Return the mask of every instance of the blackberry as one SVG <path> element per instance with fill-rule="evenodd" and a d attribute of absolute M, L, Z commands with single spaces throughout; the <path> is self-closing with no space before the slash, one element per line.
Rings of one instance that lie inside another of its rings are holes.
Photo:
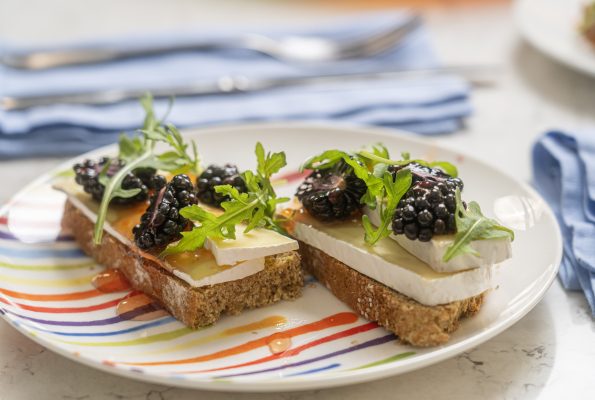
<path fill-rule="evenodd" d="M 144 250 L 148 250 L 154 247 L 161 247 L 181 238 L 180 232 L 186 229 L 188 225 L 188 220 L 179 214 L 179 210 L 187 206 L 197 203 L 194 185 L 191 180 L 187 175 L 181 174 L 173 177 L 171 181 L 155 192 L 151 198 L 149 206 L 141 218 L 141 222 L 133 228 L 134 239 L 138 247 Z"/>
<path fill-rule="evenodd" d="M 297 189 L 296 196 L 301 202 L 303 206 L 311 215 L 320 220 L 325 221 L 338 220 L 348 218 L 363 207 L 360 201 L 361 197 L 366 193 L 367 189 L 365 182 L 357 177 L 354 173 L 352 168 L 346 163 L 342 161 L 331 168 L 319 170 L 314 170 Z"/>
<path fill-rule="evenodd" d="M 215 186 L 228 184 L 234 187 L 240 192 L 246 192 L 247 190 L 245 183 L 239 172 L 238 168 L 234 165 L 230 164 L 225 164 L 224 166 L 210 165 L 208 167 L 197 179 L 197 195 L 199 200 L 204 203 L 215 206 L 219 206 L 224 201 L 228 200 L 228 197 L 215 192 Z"/>
<path fill-rule="evenodd" d="M 102 170 L 107 166 L 107 176 L 111 177 L 119 171 L 125 164 L 124 160 L 116 159 L 111 159 L 106 157 L 102 157 L 97 161 L 88 159 L 73 166 L 75 174 L 75 181 L 82 186 L 85 192 L 91 194 L 92 198 L 98 201 L 102 200 L 105 188 L 99 181 L 99 176 Z M 111 202 L 115 204 L 128 204 L 143 201 L 148 198 L 149 185 L 147 184 L 155 175 L 155 170 L 151 168 L 140 168 L 126 175 L 122 182 L 122 188 L 127 189 L 142 189 L 135 197 L 125 198 L 115 197 Z"/>
<path fill-rule="evenodd" d="M 463 190 L 463 184 L 461 179 L 452 177 L 441 170 L 428 167 L 413 162 L 404 166 L 390 167 L 389 170 L 394 173 L 403 168 L 409 169 L 412 174 L 412 185 L 398 204 L 392 223 L 392 229 L 395 234 L 403 234 L 410 240 L 419 240 L 423 242 L 429 241 L 435 235 L 451 233 L 456 232 L 455 216 L 456 202 L 455 197 L 456 189 Z"/>

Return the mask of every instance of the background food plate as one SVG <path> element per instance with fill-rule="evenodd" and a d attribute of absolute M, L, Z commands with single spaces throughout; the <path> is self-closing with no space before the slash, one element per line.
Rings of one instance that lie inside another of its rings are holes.
<path fill-rule="evenodd" d="M 595 46 L 591 45 L 580 33 L 578 28 L 582 19 L 583 6 L 593 0 L 517 0 L 515 7 L 515 16 L 517 24 L 523 36 L 534 46 L 548 56 L 574 69 L 595 77 Z"/>
<path fill-rule="evenodd" d="M 94 290 L 89 280 L 102 268 L 83 255 L 69 236 L 59 231 L 64 195 L 51 189 L 51 181 L 71 168 L 72 160 L 28 186 L 0 211 L 0 308 L 4 318 L 23 333 L 49 349 L 79 362 L 116 374 L 168 385 L 230 391 L 270 391 L 301 390 L 351 384 L 399 374 L 433 364 L 472 348 L 498 334 L 518 320 L 537 304 L 555 277 L 561 257 L 561 239 L 555 218 L 543 201 L 530 187 L 473 158 L 394 131 L 378 129 L 295 123 L 234 126 L 186 132 L 197 141 L 205 163 L 235 162 L 242 168 L 251 168 L 255 164 L 253 149 L 256 141 L 261 141 L 267 149 L 287 151 L 288 165 L 283 176 L 288 180 L 278 191 L 291 195 L 300 178 L 297 168 L 304 159 L 321 150 L 331 148 L 356 149 L 367 144 L 383 141 L 395 156 L 402 151 L 410 151 L 412 156 L 447 160 L 457 164 L 465 184 L 464 198 L 479 201 L 486 214 L 497 217 L 517 231 L 513 246 L 514 257 L 501 266 L 496 277 L 497 286 L 478 315 L 463 322 L 448 344 L 437 348 L 420 349 L 400 344 L 393 335 L 372 323 L 357 317 L 318 283 L 308 279 L 302 298 L 224 318 L 213 326 L 197 331 L 189 330 L 170 316 L 151 321 L 126 321 L 115 315 L 115 304 L 128 293 L 102 294 Z M 292 338 L 292 346 L 288 351 L 273 356 L 267 345 L 279 331 Z M 96 157 L 116 150 L 113 145 L 77 158 Z"/>

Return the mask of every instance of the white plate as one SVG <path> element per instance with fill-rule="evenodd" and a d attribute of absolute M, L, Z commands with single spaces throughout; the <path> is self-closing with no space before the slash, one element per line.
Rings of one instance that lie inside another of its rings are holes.
<path fill-rule="evenodd" d="M 5 319 L 22 332 L 47 348 L 82 363 L 116 374 L 166 385 L 229 391 L 279 391 L 311 389 L 351 384 L 399 374 L 433 364 L 472 348 L 493 337 L 517 321 L 537 304 L 555 277 L 561 257 L 561 240 L 556 220 L 541 198 L 528 186 L 473 158 L 394 131 L 315 124 L 292 123 L 233 126 L 186 132 L 196 138 L 206 163 L 236 162 L 242 169 L 254 166 L 253 146 L 259 140 L 270 150 L 286 150 L 288 158 L 287 171 L 295 170 L 305 158 L 324 149 L 332 148 L 355 149 L 367 144 L 384 142 L 394 155 L 407 150 L 415 157 L 425 157 L 455 162 L 465 183 L 465 198 L 479 201 L 487 214 L 497 216 L 516 230 L 517 236 L 513 244 L 514 257 L 502 265 L 497 278 L 498 288 L 490 293 L 482 310 L 474 317 L 464 321 L 448 343 L 437 348 L 419 349 L 401 344 L 385 330 L 354 316 L 323 287 L 314 282 L 307 282 L 303 297 L 295 302 L 285 302 L 223 319 L 212 327 L 192 332 L 170 317 L 148 322 L 117 320 L 113 304 L 123 293 L 97 294 L 88 281 L 100 268 L 82 254 L 68 237 L 57 238 L 64 196 L 49 187 L 54 174 L 71 167 L 73 161 L 42 177 L 15 196 L 14 200 L 0 211 L 0 301 Z M 312 330 L 293 338 L 292 352 L 273 359 L 263 337 L 320 320 L 341 312 L 336 326 Z M 252 341 L 251 345 L 231 356 L 180 365 L 132 366 L 120 362 L 175 360 L 207 355 Z M 95 157 L 113 151 L 115 147 L 108 147 L 78 158 Z M 269 324 L 260 328 L 244 326 L 267 319 Z M 187 373 L 212 368 L 225 368 L 215 372 Z M 290 193 L 298 182 L 280 190 Z M 72 293 L 83 293 L 80 299 L 69 299 Z M 229 368 L 245 362 L 254 362 L 248 366 Z"/>
<path fill-rule="evenodd" d="M 589 2 L 585 0 L 517 0 L 515 7 L 515 16 L 517 24 L 522 34 L 528 41 L 545 54 L 574 69 L 595 77 L 595 46 L 591 45 L 580 33 L 578 28 L 582 19 L 583 5 Z"/>

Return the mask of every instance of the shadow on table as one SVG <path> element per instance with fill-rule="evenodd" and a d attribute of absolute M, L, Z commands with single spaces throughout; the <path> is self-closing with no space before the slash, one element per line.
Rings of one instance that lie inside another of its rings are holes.
<path fill-rule="evenodd" d="M 581 115 L 593 117 L 593 104 L 595 104 L 595 78 L 578 72 L 546 56 L 524 41 L 519 40 L 512 54 L 511 62 L 522 81 L 535 93 L 542 99 L 555 104 L 572 115 Z M 566 121 L 560 121 L 561 125 Z"/>

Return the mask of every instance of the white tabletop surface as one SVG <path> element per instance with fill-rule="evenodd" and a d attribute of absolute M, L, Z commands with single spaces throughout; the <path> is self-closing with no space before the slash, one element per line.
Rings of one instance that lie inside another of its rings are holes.
<path fill-rule="evenodd" d="M 595 324 L 582 294 L 565 292 L 557 280 L 541 303 L 518 323 L 492 340 L 460 356 L 424 369 L 384 380 L 342 388 L 285 394 L 234 394 L 202 392 L 151 385 L 113 376 L 75 363 L 50 352 L 20 334 L 4 322 L 0 320 L 0 399 L 196 399 L 321 399 L 398 398 L 435 399 L 440 398 L 529 399 L 592 398 L 595 394 Z M 424 14 L 437 49 L 447 63 L 496 63 L 504 67 L 495 87 L 476 90 L 473 95 L 475 113 L 462 132 L 436 139 L 472 153 L 527 181 L 531 180 L 529 149 L 538 135 L 552 127 L 571 129 L 595 124 L 595 80 L 582 76 L 551 61 L 523 42 L 514 28 L 510 8 L 504 3 L 490 6 L 430 9 Z M 259 21 L 274 15 L 276 20 L 323 18 L 331 14 L 355 12 L 346 8 L 313 8 L 315 2 L 289 2 L 251 1 L 235 0 L 226 2 L 179 0 L 164 2 L 144 1 L 90 0 L 84 1 L 0 0 L 0 38 L 49 41 L 119 33 L 136 29 L 167 28 L 178 24 L 236 22 L 241 18 Z M 59 163 L 62 158 L 0 162 L 0 203 L 4 202 L 17 190 L 39 174 Z"/>

